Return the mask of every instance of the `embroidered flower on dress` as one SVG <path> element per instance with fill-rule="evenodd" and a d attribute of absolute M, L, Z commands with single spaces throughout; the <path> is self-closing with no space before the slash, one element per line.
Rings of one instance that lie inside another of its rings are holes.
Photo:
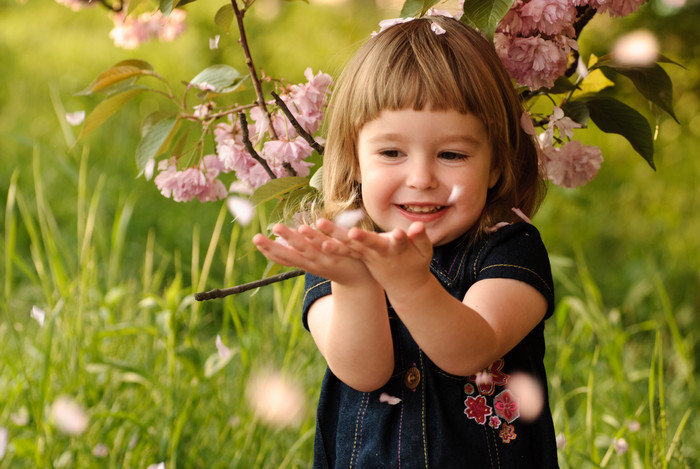
<path fill-rule="evenodd" d="M 498 429 L 500 426 L 502 422 L 500 418 L 496 416 L 492 416 L 489 420 L 489 426 L 494 429 Z"/>
<path fill-rule="evenodd" d="M 467 380 L 477 385 L 480 394 L 487 395 L 491 395 L 494 393 L 496 385 L 503 386 L 508 382 L 509 376 L 501 371 L 503 367 L 504 363 L 503 359 L 498 359 L 492 363 L 489 367 L 485 369 L 486 373 L 490 374 L 490 380 L 484 380 L 482 374 L 480 380 L 477 375 L 470 375 Z"/>
<path fill-rule="evenodd" d="M 469 396 L 465 401 L 466 409 L 464 411 L 468 418 L 474 419 L 478 423 L 484 425 L 488 416 L 492 415 L 493 411 L 491 407 L 487 405 L 485 396 L 480 396 L 475 397 Z"/>
<path fill-rule="evenodd" d="M 512 425 L 504 425 L 501 429 L 499 433 L 499 436 L 504 443 L 510 443 L 510 441 L 514 440 L 517 436 Z"/>
<path fill-rule="evenodd" d="M 494 400 L 494 407 L 497 415 L 503 418 L 509 423 L 511 423 L 520 416 L 519 405 L 517 400 L 510 390 L 506 389 L 497 396 Z"/>
<path fill-rule="evenodd" d="M 469 383 L 468 383 L 464 385 L 464 393 L 470 395 L 474 393 L 475 389 L 473 385 Z"/>

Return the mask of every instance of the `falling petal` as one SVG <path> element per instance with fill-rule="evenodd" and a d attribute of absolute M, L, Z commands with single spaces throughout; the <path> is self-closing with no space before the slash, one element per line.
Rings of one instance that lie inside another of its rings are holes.
<path fill-rule="evenodd" d="M 144 167 L 144 175 L 145 179 L 150 181 L 153 177 L 156 164 L 156 160 L 152 157 L 146 164 Z"/>
<path fill-rule="evenodd" d="M 214 50 L 219 48 L 220 35 L 217 34 L 217 35 L 212 38 L 209 39 L 209 48 L 210 50 Z"/>
<path fill-rule="evenodd" d="M 77 126 L 81 124 L 84 120 L 86 114 L 84 110 L 79 111 L 71 112 L 66 113 L 65 117 L 67 122 L 72 126 Z"/>
<path fill-rule="evenodd" d="M 528 374 L 522 373 L 515 373 L 510 378 L 507 387 L 516 397 L 519 403 L 520 417 L 526 421 L 532 421 L 536 419 L 541 412 L 544 405 L 544 395 L 540 383 Z"/>
<path fill-rule="evenodd" d="M 257 417 L 275 427 L 294 427 L 300 424 L 305 411 L 305 396 L 300 386 L 290 380 L 277 370 L 269 372 L 260 372 L 251 376 L 246 389 L 249 404 Z"/>
<path fill-rule="evenodd" d="M 532 121 L 531 115 L 525 110 L 521 115 L 520 121 L 520 125 L 523 130 L 527 134 L 532 136 L 536 136 L 537 134 L 536 130 Z"/>
<path fill-rule="evenodd" d="M 165 469 L 165 463 L 163 462 L 159 462 L 161 463 L 152 464 L 147 467 L 147 469 Z"/>
<path fill-rule="evenodd" d="M 13 423 L 17 426 L 26 426 L 29 422 L 29 413 L 26 407 L 21 407 L 17 412 L 10 414 L 10 418 Z"/>
<path fill-rule="evenodd" d="M 53 422 L 58 429 L 64 433 L 71 435 L 77 435 L 81 434 L 87 429 L 89 421 L 87 414 L 84 409 L 80 404 L 68 397 L 59 397 L 54 402 L 51 409 L 51 414 Z"/>
<path fill-rule="evenodd" d="M 226 360 L 231 357 L 232 353 L 230 349 L 224 345 L 221 339 L 220 335 L 217 334 L 216 341 L 215 341 L 218 352 L 219 355 L 221 359 Z"/>
<path fill-rule="evenodd" d="M 618 438 L 620 439 L 615 439 L 613 444 L 614 448 L 618 455 L 621 455 L 627 453 L 629 449 L 629 445 L 627 441 L 623 438 Z"/>
<path fill-rule="evenodd" d="M 342 212 L 335 217 L 334 223 L 340 227 L 348 229 L 353 227 L 359 223 L 364 217 L 364 211 L 361 209 L 356 209 L 352 210 L 349 210 Z"/>
<path fill-rule="evenodd" d="M 463 187 L 459 185 L 454 185 L 448 198 L 447 203 L 448 205 L 453 204 L 457 201 L 463 191 Z"/>
<path fill-rule="evenodd" d="M 581 78 L 585 78 L 589 75 L 589 71 L 585 63 L 581 57 L 579 55 L 579 58 L 577 64 L 577 68 L 576 70 L 578 74 Z"/>
<path fill-rule="evenodd" d="M 556 445 L 558 449 L 562 449 L 566 447 L 567 443 L 567 441 L 566 437 L 563 433 L 559 433 L 556 437 Z"/>
<path fill-rule="evenodd" d="M 531 221 L 529 217 L 528 217 L 518 208 L 513 207 L 511 210 L 519 217 L 524 221 L 530 224 L 531 224 Z"/>
<path fill-rule="evenodd" d="M 255 212 L 253 204 L 247 199 L 235 196 L 232 196 L 227 198 L 227 206 L 230 212 L 241 225 L 247 226 L 253 219 Z"/>
<path fill-rule="evenodd" d="M 436 35 L 440 35 L 445 34 L 446 30 L 436 23 L 432 22 L 434 23 L 431 23 L 431 29 Z"/>
<path fill-rule="evenodd" d="M 6 451 L 8 444 L 9 438 L 9 434 L 8 430 L 4 427 L 0 427 L 0 460 L 2 460 Z"/>
<path fill-rule="evenodd" d="M 634 66 L 650 66 L 658 59 L 659 47 L 658 41 L 655 36 L 651 32 L 644 30 L 639 30 L 627 34 L 619 38 L 614 47 L 612 54 L 615 60 L 625 65 Z"/>
<path fill-rule="evenodd" d="M 92 452 L 93 455 L 98 458 L 106 458 L 109 454 L 109 447 L 106 445 L 102 443 L 98 443 L 93 447 Z"/>
<path fill-rule="evenodd" d="M 390 405 L 395 405 L 399 404 L 402 400 L 400 398 L 392 396 L 386 393 L 382 393 L 379 398 L 380 403 L 386 403 Z"/>
<path fill-rule="evenodd" d="M 30 313 L 30 317 L 38 322 L 41 327 L 43 327 L 45 321 L 45 317 L 46 313 L 41 309 L 36 306 L 33 306 Z"/>
<path fill-rule="evenodd" d="M 491 374 L 488 370 L 483 370 L 476 375 L 475 383 L 479 386 L 488 386 L 492 383 L 493 379 Z"/>
<path fill-rule="evenodd" d="M 229 190 L 230 193 L 236 193 L 244 195 L 252 195 L 254 191 L 252 186 L 246 181 L 236 180 L 230 185 Z"/>
<path fill-rule="evenodd" d="M 638 431 L 641 429 L 641 425 L 640 422 L 635 420 L 636 421 L 630 421 L 628 424 L 628 430 L 633 433 Z"/>
<path fill-rule="evenodd" d="M 487 231 L 492 233 L 497 231 L 501 228 L 505 226 L 511 225 L 511 223 L 507 222 L 499 222 L 492 226 L 487 228 Z"/>

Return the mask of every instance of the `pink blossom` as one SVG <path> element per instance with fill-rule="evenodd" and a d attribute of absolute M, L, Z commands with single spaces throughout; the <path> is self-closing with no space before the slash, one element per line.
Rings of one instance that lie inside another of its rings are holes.
<path fill-rule="evenodd" d="M 127 49 L 135 49 L 142 43 L 149 40 L 157 38 L 166 41 L 172 41 L 176 37 L 183 32 L 185 28 L 184 21 L 186 14 L 183 10 L 174 9 L 167 17 L 159 11 L 141 14 L 137 17 L 127 16 L 122 12 L 116 13 L 113 17 L 114 26 L 109 35 L 114 42 L 115 46 Z"/>
<path fill-rule="evenodd" d="M 263 146 L 262 155 L 268 162 L 272 170 L 279 176 L 286 176 L 287 171 L 284 168 L 284 163 L 288 163 L 296 173 L 297 176 L 306 177 L 309 173 L 309 169 L 313 164 L 303 161 L 312 154 L 313 150 L 306 140 L 298 136 L 295 140 L 288 140 L 283 139 L 267 141 Z"/>
<path fill-rule="evenodd" d="M 548 178 L 558 185 L 563 187 L 572 188 L 584 185 L 591 181 L 597 174 L 603 160 L 600 148 L 593 146 L 585 146 L 578 141 L 569 141 L 560 148 L 548 146 L 544 148 L 544 152 L 546 159 L 546 165 Z"/>
<path fill-rule="evenodd" d="M 387 393 L 383 392 L 379 397 L 379 401 L 382 403 L 386 403 L 390 405 L 395 405 L 399 404 L 402 400 L 398 397 L 392 396 Z"/>
<path fill-rule="evenodd" d="M 553 106 L 553 113 L 549 117 L 549 124 L 542 137 L 541 138 L 545 146 L 546 145 L 553 145 L 554 139 L 554 134 L 555 130 L 558 130 L 560 137 L 569 139 L 573 138 L 573 129 L 582 127 L 581 125 L 565 115 L 563 110 L 557 106 Z"/>
<path fill-rule="evenodd" d="M 638 8 L 647 0 L 603 0 L 598 10 L 600 12 L 607 12 L 610 16 L 617 17 L 623 17 L 638 10 Z"/>
<path fill-rule="evenodd" d="M 192 167 L 178 172 L 175 158 L 161 161 L 158 166 L 161 172 L 156 176 L 154 181 L 163 196 L 170 198 L 177 202 L 187 202 L 197 197 L 200 202 L 221 200 L 227 196 L 227 190 L 221 181 L 216 179 L 224 167 L 215 155 L 206 155 L 198 167 Z"/>
<path fill-rule="evenodd" d="M 554 36 L 562 34 L 573 36 L 573 22 L 575 21 L 577 12 L 572 0 L 530 0 L 522 5 L 519 11 L 519 15 L 522 22 L 520 33 L 525 36 L 537 34 L 541 34 L 549 36 Z"/>
<path fill-rule="evenodd" d="M 84 8 L 90 7 L 98 3 L 97 1 L 85 0 L 56 0 L 57 3 L 69 8 L 70 8 L 74 11 L 78 11 Z"/>
<path fill-rule="evenodd" d="M 537 135 L 536 130 L 532 121 L 531 115 L 526 111 L 521 114 L 520 125 L 521 127 L 528 135 L 535 136 Z"/>
<path fill-rule="evenodd" d="M 555 40 L 546 40 L 539 36 L 523 37 L 511 37 L 501 33 L 496 33 L 494 41 L 498 54 L 511 75 L 519 84 L 527 86 L 533 89 L 546 88 L 551 88 L 557 78 L 563 75 L 567 66 L 567 55 L 575 43 L 562 37 Z"/>
<path fill-rule="evenodd" d="M 441 35 L 446 33 L 446 30 L 436 23 L 432 23 L 431 26 L 431 30 L 437 35 Z"/>

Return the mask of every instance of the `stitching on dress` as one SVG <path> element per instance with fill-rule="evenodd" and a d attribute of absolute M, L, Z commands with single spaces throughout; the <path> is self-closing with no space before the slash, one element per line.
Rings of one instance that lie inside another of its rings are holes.
<path fill-rule="evenodd" d="M 353 450 L 351 455 L 351 459 L 350 466 L 352 468 L 354 463 L 356 468 L 359 461 L 359 454 L 362 443 L 362 431 L 364 419 L 364 416 L 369 399 L 369 393 L 363 393 L 360 407 L 357 414 L 356 423 L 355 434 L 353 444 Z M 365 403 L 365 398 L 367 399 L 367 403 Z M 359 442 L 358 439 L 358 432 L 359 434 Z"/>
<path fill-rule="evenodd" d="M 425 369 L 423 363 L 423 354 L 421 350 L 419 350 L 419 355 L 420 369 L 422 376 L 421 383 L 420 381 L 421 389 L 421 413 L 422 433 L 424 449 L 424 455 L 425 467 L 428 468 L 429 467 L 428 463 L 427 442 L 426 438 L 425 415 Z"/>
<path fill-rule="evenodd" d="M 330 280 L 326 280 L 310 288 L 306 291 L 302 301 L 302 305 L 306 300 L 306 298 L 310 292 L 314 289 L 323 285 L 330 282 Z"/>
<path fill-rule="evenodd" d="M 510 267 L 520 269 L 528 272 L 532 274 L 540 280 L 550 294 L 552 294 L 552 290 L 544 279 L 536 272 L 528 268 L 516 265 L 506 264 L 495 264 L 493 265 L 487 266 L 480 270 L 479 273 L 491 268 L 498 267 Z"/>

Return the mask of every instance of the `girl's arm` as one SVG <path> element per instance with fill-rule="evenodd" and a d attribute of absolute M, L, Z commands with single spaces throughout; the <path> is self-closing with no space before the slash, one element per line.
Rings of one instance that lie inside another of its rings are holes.
<path fill-rule="evenodd" d="M 545 316 L 548 301 L 533 287 L 517 280 L 496 278 L 478 281 L 470 288 L 462 302 L 450 295 L 430 271 L 432 245 L 422 224 L 416 222 L 405 232 L 398 230 L 388 233 L 378 234 L 356 229 L 350 231 L 348 245 L 365 264 L 371 273 L 384 288 L 393 307 L 411 333 L 416 342 L 435 364 L 448 373 L 463 376 L 474 374 L 505 354 L 521 341 Z"/>
<path fill-rule="evenodd" d="M 319 350 L 336 376 L 348 385 L 360 391 L 370 391 L 381 387 L 392 375 L 394 363 L 393 348 L 384 292 L 381 286 L 372 276 L 362 262 L 349 256 L 349 250 L 332 239 L 308 226 L 302 226 L 295 230 L 281 225 L 276 225 L 272 232 L 286 240 L 286 244 L 273 241 L 259 233 L 252 240 L 267 258 L 283 265 L 298 267 L 308 272 L 332 281 L 332 294 L 315 301 L 308 312 L 309 329 Z M 347 230 L 333 226 L 331 232 L 336 239 L 346 239 Z M 336 246 L 329 253 L 323 248 L 324 244 Z"/>

